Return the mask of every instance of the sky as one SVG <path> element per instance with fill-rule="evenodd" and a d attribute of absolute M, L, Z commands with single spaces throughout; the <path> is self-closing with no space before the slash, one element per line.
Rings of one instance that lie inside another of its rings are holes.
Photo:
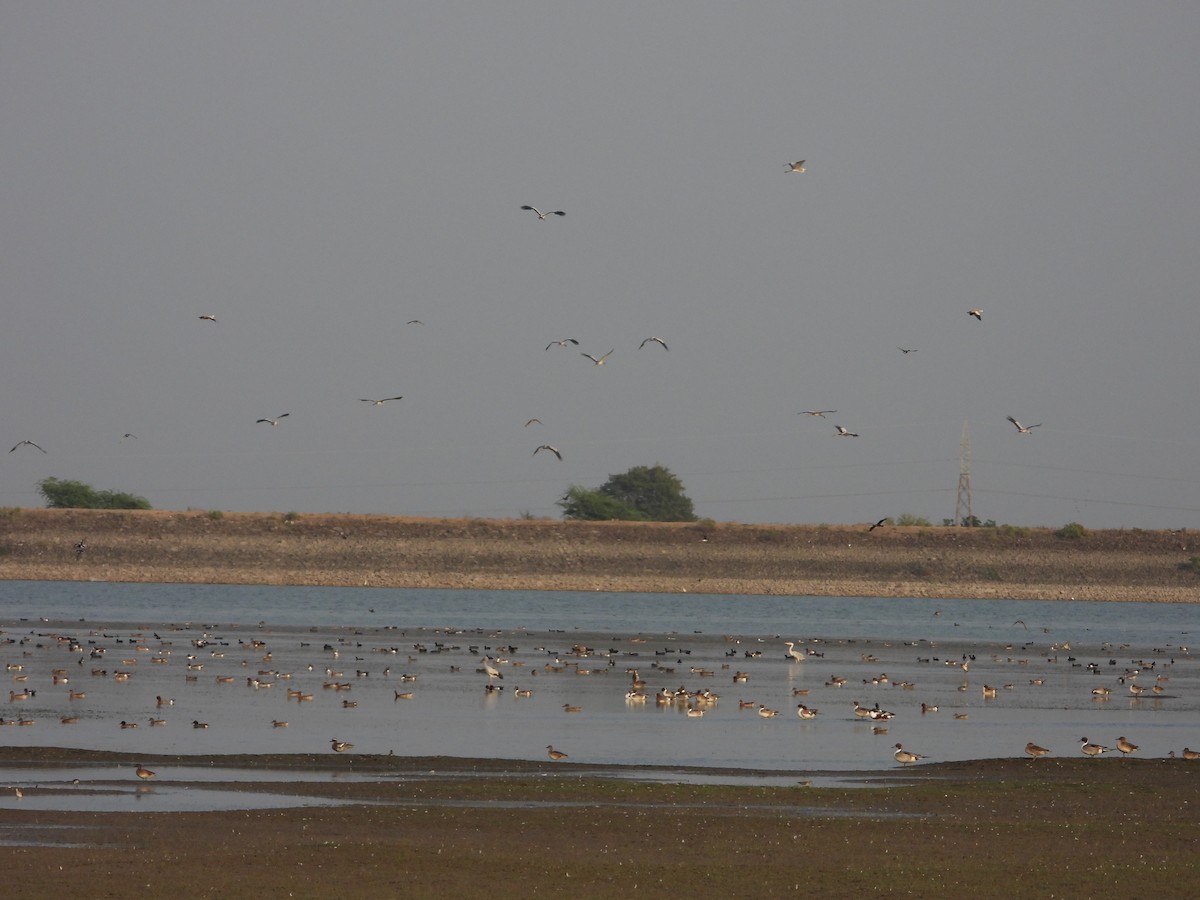
<path fill-rule="evenodd" d="M 937 524 L 955 515 L 964 425 L 969 436 L 972 514 L 998 523 L 1105 528 L 1200 528 L 1197 286 L 1200 282 L 1200 5 L 1183 2 L 607 2 L 187 2 L 0 2 L 0 507 L 43 506 L 36 484 L 49 475 L 145 496 L 155 508 L 473 517 L 556 516 L 568 486 L 596 487 L 631 466 L 662 464 L 679 476 L 698 516 L 743 523 L 855 523 L 912 514 Z M 522 205 L 567 212 L 540 220 Z M 1041 427 L 1021 435 L 1005 417 Z"/>

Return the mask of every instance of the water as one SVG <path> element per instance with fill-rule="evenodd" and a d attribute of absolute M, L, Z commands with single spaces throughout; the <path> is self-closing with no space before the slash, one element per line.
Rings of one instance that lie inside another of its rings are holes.
<path fill-rule="evenodd" d="M 895 769 L 895 743 L 936 760 L 1018 756 L 1030 740 L 1068 757 L 1077 755 L 1081 735 L 1109 745 L 1124 734 L 1149 757 L 1200 745 L 1200 673 L 1187 645 L 1200 628 L 1200 605 L 692 595 L 30 582 L 0 582 L 0 649 L 0 664 L 12 665 L 10 690 L 34 689 L 34 697 L 1 703 L 4 722 L 34 721 L 0 727 L 0 745 L 60 746 L 157 754 L 329 753 L 331 739 L 353 742 L 355 753 L 545 760 L 547 744 L 565 751 L 573 762 L 827 773 Z M 682 705 L 629 704 L 630 667 L 648 682 L 647 694 L 662 688 L 710 689 L 721 697 L 700 719 L 686 716 Z M 895 711 L 894 720 L 872 723 L 853 716 L 853 700 Z M 486 694 L 480 659 L 501 659 L 502 691 Z M 796 663 L 785 658 L 784 639 L 821 655 Z M 1136 699 L 1119 677 L 1133 667 L 1146 694 Z M 800 701 L 821 711 L 814 721 L 797 719 Z M 288 688 L 313 695 L 307 703 L 288 698 Z M 780 710 L 777 718 L 760 718 L 758 705 Z M 1109 700 L 1093 699 L 1097 685 L 1112 689 Z M 54 685 L 53 670 L 65 670 L 68 682 Z M 588 656 L 571 655 L 575 644 L 593 649 Z M 998 688 L 995 700 L 983 697 L 984 684 Z M 1156 674 L 1169 677 L 1155 697 Z M 160 770 L 158 785 L 177 776 Z M 78 651 L 55 635 L 77 639 Z M 922 715 L 922 701 L 940 711 Z"/>

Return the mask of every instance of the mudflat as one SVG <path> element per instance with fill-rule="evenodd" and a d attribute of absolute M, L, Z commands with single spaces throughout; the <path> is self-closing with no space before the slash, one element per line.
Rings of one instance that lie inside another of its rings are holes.
<path fill-rule="evenodd" d="M 189 765 L 304 767 L 357 772 L 357 781 L 294 784 L 266 781 L 254 789 L 328 798 L 347 805 L 205 813 L 83 813 L 22 810 L 40 791 L 0 810 L 6 895 L 33 898 L 58 896 L 73 886 L 86 886 L 88 896 L 373 898 L 452 896 L 526 897 L 743 896 L 950 896 L 962 892 L 979 898 L 1127 896 L 1191 897 L 1200 892 L 1193 810 L 1200 801 L 1200 763 L 1181 760 L 1052 758 L 917 765 L 859 788 L 747 787 L 645 783 L 595 775 L 587 766 L 529 762 L 501 776 L 487 761 L 340 756 L 190 760 Z M 165 771 L 175 760 L 137 760 L 79 751 L 2 751 L 7 766 L 103 760 L 131 768 L 142 761 Z M 152 781 L 138 789 L 151 791 L 164 787 Z"/>
<path fill-rule="evenodd" d="M 496 589 L 679 592 L 753 595 L 874 596 L 1194 602 L 1200 598 L 1200 532 L 1107 530 L 1062 537 L 1055 528 L 982 528 L 759 525 L 728 523 L 641 523 L 534 520 L 426 519 L 367 515 L 10 509 L 0 511 L 0 579 L 343 585 Z"/>

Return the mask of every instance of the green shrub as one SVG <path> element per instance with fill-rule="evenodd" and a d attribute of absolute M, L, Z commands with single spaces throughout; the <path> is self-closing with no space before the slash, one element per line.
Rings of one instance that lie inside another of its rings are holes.
<path fill-rule="evenodd" d="M 1055 536 L 1061 539 L 1077 540 L 1087 536 L 1088 533 L 1085 527 L 1076 522 L 1070 522 L 1055 532 Z"/>

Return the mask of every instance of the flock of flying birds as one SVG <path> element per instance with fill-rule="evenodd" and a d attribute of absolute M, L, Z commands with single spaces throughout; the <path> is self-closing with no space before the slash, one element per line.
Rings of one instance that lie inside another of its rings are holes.
<path fill-rule="evenodd" d="M 539 220 L 547 220 L 549 216 L 566 217 L 564 210 L 543 211 L 531 205 L 521 205 L 520 210 L 533 212 Z M 564 338 L 550 341 L 545 347 L 547 351 L 554 347 L 570 349 L 568 345 L 578 347 L 580 343 L 576 338 Z M 581 355 L 591 361 L 594 366 L 603 366 L 614 352 L 614 348 L 598 357 L 580 350 Z M 1041 427 L 1042 423 L 1026 426 L 1011 415 L 1006 417 L 1014 426 L 1019 434 L 1029 435 L 1034 428 Z M 267 424 L 274 427 L 291 414 L 284 413 L 271 417 L 263 417 L 256 420 L 256 424 Z M 789 173 L 806 173 L 806 159 L 784 164 Z M 642 349 L 648 344 L 656 344 L 669 351 L 666 341 L 658 336 L 650 336 L 640 342 L 638 349 Z M 823 418 L 838 411 L 830 409 L 801 410 L 800 415 Z M 377 399 L 360 398 L 361 402 L 381 406 L 386 403 L 403 399 L 402 395 Z M 30 440 L 21 440 L 10 449 L 10 454 L 23 446 L 30 446 L 46 454 L 45 448 Z M 534 455 L 543 450 L 548 451 L 562 461 L 563 455 L 559 449 L 549 444 L 541 444 L 534 451 Z M 859 437 L 860 433 L 849 430 L 841 425 L 835 425 L 835 437 Z M 972 308 L 967 311 L 969 315 L 982 322 L 983 308 Z M 218 318 L 212 314 L 198 315 L 199 320 L 216 323 Z M 917 352 L 916 348 L 897 347 L 905 356 Z M 526 427 L 532 424 L 542 424 L 538 418 L 532 418 L 525 422 Z M 407 321 L 407 325 L 424 325 L 422 321 L 415 319 Z M 137 437 L 132 434 L 125 434 L 126 438 Z"/>

